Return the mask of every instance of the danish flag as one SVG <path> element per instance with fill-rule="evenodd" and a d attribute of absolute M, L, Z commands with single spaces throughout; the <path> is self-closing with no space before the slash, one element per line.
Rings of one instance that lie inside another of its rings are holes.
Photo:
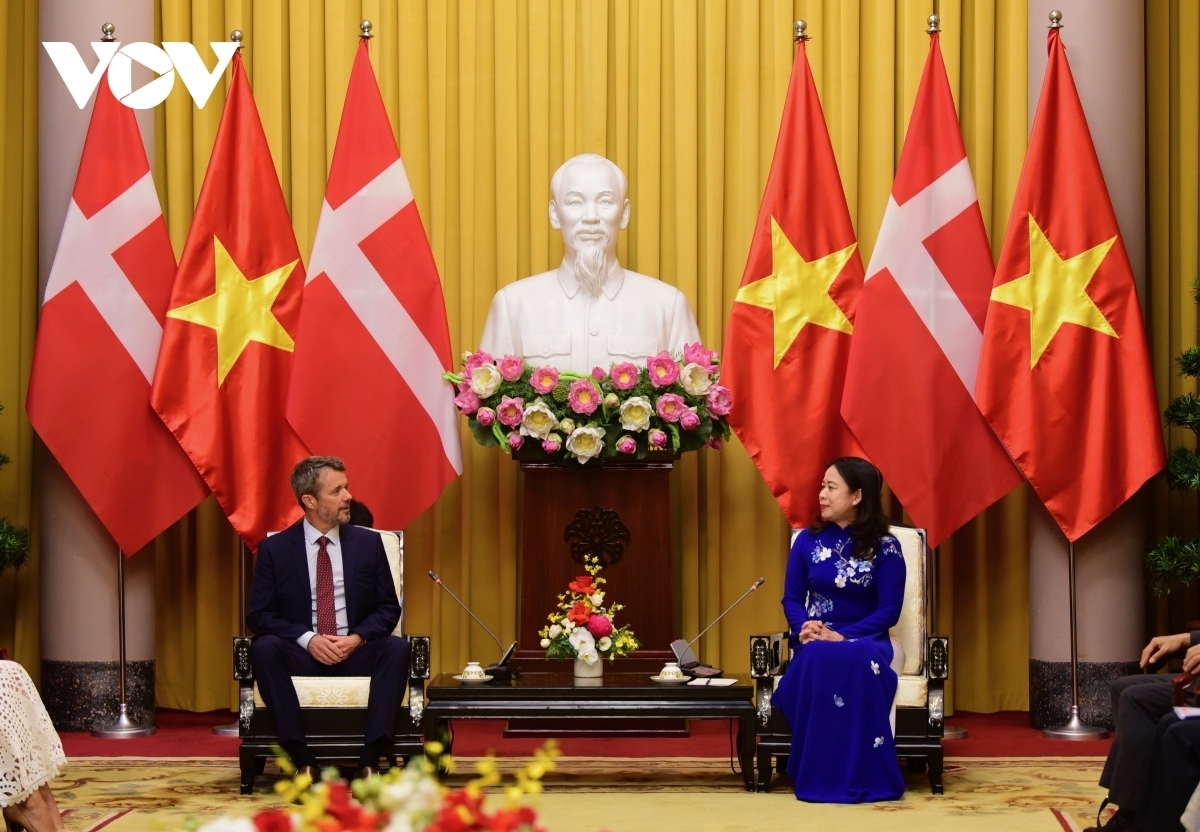
<path fill-rule="evenodd" d="M 917 525 L 924 526 L 934 547 L 1013 488 L 1023 479 L 973 399 L 984 325 L 995 270 L 936 32 L 931 35 L 930 48 L 889 200 L 858 305 L 840 413 Z"/>
<path fill-rule="evenodd" d="M 463 470 L 453 388 L 441 378 L 451 367 L 451 346 L 441 283 L 369 58 L 367 39 L 362 40 L 355 58 L 307 276 L 287 406 L 287 418 L 313 453 L 343 457 L 354 493 L 371 507 L 377 527 L 400 529 L 436 501 L 445 485 Z"/>
<path fill-rule="evenodd" d="M 34 428 L 124 553 L 132 555 L 201 501 L 209 491 L 178 443 L 150 406 L 150 392 L 176 265 L 134 111 L 120 104 L 101 81 L 62 233 L 45 291 L 30 380 L 27 411 Z"/>

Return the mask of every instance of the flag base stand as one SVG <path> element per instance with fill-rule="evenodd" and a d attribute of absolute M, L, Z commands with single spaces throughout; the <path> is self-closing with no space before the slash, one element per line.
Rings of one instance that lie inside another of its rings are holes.
<path fill-rule="evenodd" d="M 1079 716 L 1078 651 L 1077 628 L 1077 602 L 1076 589 L 1075 548 L 1074 541 L 1068 540 L 1068 568 L 1070 603 L 1069 607 L 1072 692 L 1072 703 L 1070 708 L 1068 721 L 1062 725 L 1049 728 L 1043 730 L 1043 738 L 1073 741 L 1104 739 L 1110 734 L 1104 727 L 1090 726 L 1082 722 Z"/>
<path fill-rule="evenodd" d="M 118 716 L 113 722 L 91 731 L 91 736 L 106 739 L 117 739 L 147 737 L 156 735 L 156 727 L 152 725 L 140 725 L 129 719 L 126 702 L 120 702 L 118 708 Z"/>
<path fill-rule="evenodd" d="M 212 734 L 219 736 L 224 736 L 235 737 L 240 735 L 239 723 L 236 721 L 228 724 L 212 726 Z"/>
<path fill-rule="evenodd" d="M 247 634 L 245 625 L 246 605 L 246 583 L 247 551 L 244 539 L 239 546 L 239 606 L 241 622 L 240 627 L 240 634 L 244 639 Z M 240 725 L 238 721 L 226 724 L 213 726 L 211 730 L 213 735 L 228 737 L 240 737 Z"/>
<path fill-rule="evenodd" d="M 1109 734 L 1108 730 L 1102 727 L 1087 725 L 1080 720 L 1078 712 L 1078 706 L 1073 704 L 1071 708 L 1071 714 L 1067 723 L 1059 726 L 1043 729 L 1043 736 L 1048 739 L 1069 740 L 1094 740 L 1107 738 Z"/>
<path fill-rule="evenodd" d="M 948 725 L 944 725 L 943 734 L 943 739 L 950 740 L 954 740 L 965 739 L 969 736 L 969 732 L 965 729 L 959 727 Z"/>

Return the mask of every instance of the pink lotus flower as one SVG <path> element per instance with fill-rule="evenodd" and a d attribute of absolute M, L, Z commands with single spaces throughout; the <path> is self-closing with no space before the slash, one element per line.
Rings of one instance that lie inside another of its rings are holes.
<path fill-rule="evenodd" d="M 557 454 L 561 449 L 562 445 L 561 438 L 556 434 L 552 434 L 542 441 L 542 448 L 545 453 L 550 454 Z"/>
<path fill-rule="evenodd" d="M 464 364 L 463 375 L 469 378 L 474 369 L 484 364 L 495 364 L 493 356 L 483 351 L 467 355 Z"/>
<path fill-rule="evenodd" d="M 624 435 L 616 442 L 616 448 L 620 453 L 627 454 L 634 454 L 637 450 L 636 440 L 632 436 Z"/>
<path fill-rule="evenodd" d="M 667 393 L 660 396 L 656 404 L 656 410 L 659 416 L 665 421 L 670 423 L 674 423 L 679 421 L 683 413 L 689 411 L 683 398 L 676 394 L 672 393 Z"/>
<path fill-rule="evenodd" d="M 704 368 L 706 371 L 711 373 L 715 368 L 715 362 L 718 356 L 717 352 L 708 350 L 702 343 L 696 343 L 694 344 L 685 344 L 683 351 L 683 361 L 685 364 L 694 363 Z"/>
<path fill-rule="evenodd" d="M 520 425 L 524 414 L 523 403 L 523 399 L 519 397 L 512 397 L 504 396 L 500 404 L 497 409 L 497 416 L 501 424 L 511 427 L 515 427 Z"/>
<path fill-rule="evenodd" d="M 651 383 L 656 387 L 664 387 L 674 383 L 678 379 L 680 368 L 676 361 L 665 350 L 649 358 L 647 362 Z"/>
<path fill-rule="evenodd" d="M 475 415 L 478 422 L 484 427 L 491 427 L 494 423 L 496 419 L 496 412 L 492 408 L 486 407 L 481 407 Z"/>
<path fill-rule="evenodd" d="M 611 376 L 614 387 L 619 390 L 627 390 L 636 386 L 638 382 L 639 374 L 638 368 L 631 362 L 625 362 L 614 365 Z"/>
<path fill-rule="evenodd" d="M 520 356 L 506 355 L 500 359 L 497 365 L 501 375 L 506 381 L 515 381 L 519 380 L 524 370 L 524 361 Z"/>
<path fill-rule="evenodd" d="M 569 403 L 572 410 L 577 413 L 586 415 L 593 414 L 600 404 L 600 396 L 590 380 L 586 379 L 579 379 L 571 383 L 569 391 Z"/>
<path fill-rule="evenodd" d="M 714 416 L 722 417 L 730 413 L 732 406 L 732 401 L 731 392 L 725 387 L 721 385 L 714 385 L 710 389 L 707 395 L 706 400 L 707 407 L 710 413 Z"/>
<path fill-rule="evenodd" d="M 598 382 L 603 381 L 607 374 L 603 368 L 597 366 L 591 371 L 591 375 L 594 380 Z"/>
<path fill-rule="evenodd" d="M 587 630 L 596 638 L 601 638 L 609 636 L 613 631 L 613 624 L 611 620 L 608 616 L 599 614 L 593 614 L 587 621 L 585 625 Z"/>
<path fill-rule="evenodd" d="M 649 446 L 654 449 L 661 449 L 665 447 L 667 443 L 667 434 L 663 431 L 659 429 L 653 429 L 649 432 L 648 439 Z"/>
<path fill-rule="evenodd" d="M 531 376 L 530 383 L 539 394 L 547 394 L 551 393 L 558 383 L 559 379 L 558 371 L 552 367 L 542 367 L 535 370 Z"/>
<path fill-rule="evenodd" d="M 454 399 L 454 403 L 463 415 L 470 415 L 476 413 L 480 407 L 480 400 L 477 394 L 468 388 L 457 395 Z"/>
<path fill-rule="evenodd" d="M 722 442 L 720 435 L 714 433 L 704 445 L 714 450 L 721 450 Z"/>
<path fill-rule="evenodd" d="M 693 430 L 700 425 L 700 418 L 697 414 L 694 409 L 689 408 L 681 413 L 679 420 L 680 427 L 686 430 Z"/>
<path fill-rule="evenodd" d="M 524 438 L 518 431 L 514 431 L 508 435 L 507 439 L 510 450 L 516 450 L 520 448 L 524 442 Z"/>

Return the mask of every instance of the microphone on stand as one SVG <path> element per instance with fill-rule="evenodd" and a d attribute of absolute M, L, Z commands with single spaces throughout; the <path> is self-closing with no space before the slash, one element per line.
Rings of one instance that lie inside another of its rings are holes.
<path fill-rule="evenodd" d="M 694 677 L 720 677 L 722 670 L 706 665 L 700 664 L 691 647 L 701 637 L 750 594 L 762 586 L 765 582 L 765 577 L 760 577 L 736 600 L 694 638 L 689 642 L 685 642 L 682 638 L 673 641 L 670 645 L 680 667 L 686 675 Z"/>
<path fill-rule="evenodd" d="M 517 646 L 517 641 L 512 642 L 506 650 L 493 632 L 447 587 L 436 573 L 431 570 L 427 573 L 433 582 L 442 588 L 488 634 L 501 650 L 501 657 L 498 662 L 485 668 L 485 672 L 500 681 L 508 681 L 512 672 L 508 663 Z"/>

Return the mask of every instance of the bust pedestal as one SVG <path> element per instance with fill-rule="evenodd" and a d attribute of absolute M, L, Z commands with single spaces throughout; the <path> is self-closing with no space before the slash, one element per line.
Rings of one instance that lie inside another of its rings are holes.
<path fill-rule="evenodd" d="M 668 455 L 663 461 L 627 461 L 585 464 L 522 460 L 523 484 L 518 649 L 514 664 L 525 673 L 566 668 L 565 662 L 546 659 L 538 634 L 570 581 L 584 572 L 583 555 L 590 552 L 602 558 L 606 604 L 616 602 L 625 606 L 616 616 L 617 625 L 629 624 L 643 647 L 632 656 L 616 660 L 617 669 L 657 672 L 666 661 L 675 661 L 668 646 L 674 637 L 673 582 L 671 572 L 671 524 L 669 475 L 674 463 Z"/>

